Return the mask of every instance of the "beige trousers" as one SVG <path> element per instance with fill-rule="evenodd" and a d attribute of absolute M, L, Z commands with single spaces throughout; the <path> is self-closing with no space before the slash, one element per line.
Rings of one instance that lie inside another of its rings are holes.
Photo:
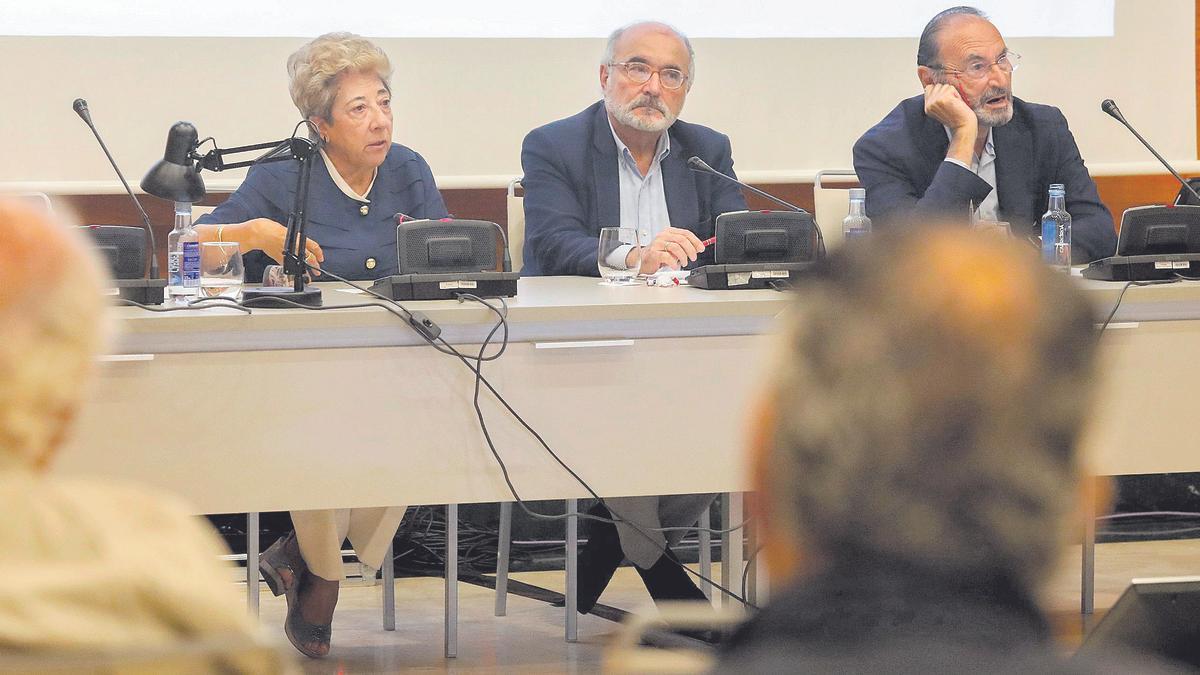
<path fill-rule="evenodd" d="M 406 511 L 406 506 L 296 511 L 290 512 L 300 551 L 311 573 L 324 580 L 340 582 L 344 577 L 341 549 L 342 543 L 348 538 L 360 562 L 373 568 L 380 568 L 388 548 Z"/>

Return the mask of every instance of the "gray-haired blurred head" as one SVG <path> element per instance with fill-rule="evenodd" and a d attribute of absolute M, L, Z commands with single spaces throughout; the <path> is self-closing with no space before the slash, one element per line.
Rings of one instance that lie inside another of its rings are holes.
<path fill-rule="evenodd" d="M 63 440 L 88 388 L 83 386 L 106 339 L 105 304 L 102 291 L 107 275 L 79 233 L 51 219 L 47 214 L 20 203 L 0 199 L 0 304 L 0 471 L 44 467 Z"/>
<path fill-rule="evenodd" d="M 864 556 L 895 561 L 944 574 L 1007 578 L 1032 588 L 1045 574 L 1061 549 L 1068 515 L 1074 510 L 1081 471 L 1076 444 L 1089 409 L 1088 384 L 1092 374 L 1095 338 L 1091 307 L 1067 278 L 1044 265 L 1026 244 L 988 238 L 963 229 L 946 227 L 886 234 L 832 256 L 826 273 L 801 285 L 794 310 L 787 319 L 782 351 L 775 366 L 757 474 L 768 496 L 769 520 L 802 550 L 832 564 L 849 563 Z"/>

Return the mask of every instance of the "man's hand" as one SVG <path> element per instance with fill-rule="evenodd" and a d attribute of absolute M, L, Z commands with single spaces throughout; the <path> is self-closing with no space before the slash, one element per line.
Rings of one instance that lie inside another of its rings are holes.
<path fill-rule="evenodd" d="M 950 129 L 952 138 L 946 157 L 958 160 L 970 167 L 974 158 L 975 144 L 979 135 L 978 119 L 975 113 L 965 100 L 959 89 L 952 84 L 932 84 L 925 87 L 925 113 Z"/>
<path fill-rule="evenodd" d="M 664 266 L 674 269 L 679 269 L 696 260 L 697 256 L 705 250 L 703 243 L 689 230 L 671 227 L 667 227 L 647 246 L 642 247 L 642 259 L 639 273 L 645 275 L 654 273 Z M 627 266 L 632 266 L 634 254 L 632 250 L 626 260 Z"/>

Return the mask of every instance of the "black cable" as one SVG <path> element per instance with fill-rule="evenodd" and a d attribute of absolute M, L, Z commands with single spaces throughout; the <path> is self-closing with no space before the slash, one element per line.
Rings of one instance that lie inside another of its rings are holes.
<path fill-rule="evenodd" d="M 484 340 L 478 356 L 468 358 L 438 334 L 436 338 L 415 327 L 414 313 L 397 301 L 304 261 L 306 268 L 328 276 L 383 301 L 329 306 L 309 306 L 279 296 L 240 302 L 225 297 L 205 298 L 193 302 L 198 304 L 207 301 L 227 301 L 222 306 L 235 307 L 248 312 L 251 307 L 281 304 L 310 311 L 325 311 L 372 307 L 380 307 L 405 321 L 431 346 L 440 353 L 455 357 L 476 375 L 473 397 L 473 404 L 481 430 L 492 454 L 500 467 L 506 484 L 517 503 L 531 518 L 547 520 L 561 520 L 572 517 L 615 524 L 623 522 L 667 556 L 670 547 L 661 544 L 647 531 L 690 530 L 706 530 L 716 533 L 732 532 L 744 526 L 745 522 L 726 530 L 693 527 L 675 528 L 644 528 L 635 522 L 623 518 L 605 502 L 586 481 L 561 459 L 538 432 L 532 428 L 482 374 L 482 362 L 498 359 L 507 348 L 509 333 L 507 322 L 507 303 L 501 297 L 502 308 L 498 309 L 478 296 L 467 293 L 458 294 L 459 298 L 478 302 L 497 314 L 498 320 Z M 555 461 L 562 468 L 595 499 L 607 508 L 613 519 L 579 512 L 564 514 L 542 514 L 528 507 L 515 488 L 507 469 L 491 437 L 479 401 L 482 384 L 504 407 L 539 443 Z M 681 563 L 677 563 L 685 571 L 747 606 L 754 607 L 739 595 Z M 503 327 L 503 342 L 499 350 L 491 356 L 485 356 L 486 349 L 495 335 Z M 175 308 L 153 308 L 131 301 L 123 301 L 153 311 L 174 311 L 182 309 L 204 309 L 191 305 Z"/>
<path fill-rule="evenodd" d="M 481 345 L 479 357 L 475 358 L 476 365 L 472 366 L 469 359 L 442 338 L 436 338 L 476 375 L 472 401 L 480 427 L 490 451 L 501 469 L 504 481 L 520 508 L 532 518 L 544 520 L 559 520 L 574 517 L 612 523 L 624 522 L 670 559 L 668 546 L 661 544 L 647 532 L 659 528 L 645 528 L 634 522 L 620 517 L 593 488 L 555 453 L 542 437 L 525 421 L 486 379 L 482 372 L 482 357 L 488 345 L 502 323 L 505 327 L 504 338 L 505 343 L 500 353 L 507 347 L 507 304 L 501 299 L 504 307 L 502 311 L 470 294 L 460 294 L 460 297 L 480 302 L 497 314 L 499 318 L 498 323 L 487 335 Z M 555 514 L 545 514 L 532 510 L 520 496 L 512 481 L 507 468 L 496 447 L 487 426 L 479 400 L 482 385 L 486 386 L 493 395 L 526 430 L 531 433 L 562 468 L 566 471 L 615 517 L 610 519 L 579 512 L 559 515 Z M 744 593 L 740 596 L 716 582 L 692 570 L 682 563 L 676 561 L 680 568 L 748 606 L 752 606 L 745 598 Z"/>
<path fill-rule="evenodd" d="M 122 306 L 133 306 L 147 311 L 159 313 L 182 311 L 196 311 L 220 307 L 232 309 L 250 314 L 250 309 L 232 298 L 218 296 L 209 298 L 199 298 L 191 301 L 184 305 L 176 305 L 166 306 L 145 304 L 123 298 L 115 298 L 116 302 Z"/>
<path fill-rule="evenodd" d="M 743 596 L 744 597 L 748 595 L 747 588 L 749 572 L 755 562 L 757 555 L 763 550 L 765 546 L 764 544 L 760 544 L 750 555 L 746 562 L 742 577 L 740 589 Z"/>
<path fill-rule="evenodd" d="M 1155 280 L 1136 281 L 1132 280 L 1125 283 L 1121 290 L 1115 303 L 1105 319 L 1098 329 L 1098 333 L 1103 333 L 1108 326 L 1118 310 L 1128 289 L 1132 286 L 1146 286 L 1176 283 L 1185 278 L 1180 275 L 1176 275 L 1175 278 Z"/>

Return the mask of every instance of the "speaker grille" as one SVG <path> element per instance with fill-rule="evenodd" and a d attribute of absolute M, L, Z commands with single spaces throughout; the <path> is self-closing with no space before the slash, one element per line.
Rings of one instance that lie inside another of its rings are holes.
<path fill-rule="evenodd" d="M 1161 207 L 1147 207 L 1128 210 L 1123 216 L 1117 251 L 1119 255 L 1138 255 L 1200 252 L 1200 206 L 1180 206 L 1175 208 Z"/>
<path fill-rule="evenodd" d="M 143 278 L 146 265 L 146 231 L 140 227 L 109 225 L 88 225 L 80 227 L 91 239 L 102 257 L 106 260 L 114 278 L 121 279 Z"/>
<path fill-rule="evenodd" d="M 402 223 L 397 226 L 397 253 L 399 274 L 495 271 L 503 269 L 498 257 L 504 249 L 503 234 L 498 225 L 489 221 L 467 220 L 421 220 Z"/>
<path fill-rule="evenodd" d="M 815 231 L 812 217 L 808 214 L 780 211 L 748 211 L 722 214 L 718 217 L 715 224 L 716 246 L 714 261 L 718 264 L 805 262 L 814 259 L 815 245 Z"/>

